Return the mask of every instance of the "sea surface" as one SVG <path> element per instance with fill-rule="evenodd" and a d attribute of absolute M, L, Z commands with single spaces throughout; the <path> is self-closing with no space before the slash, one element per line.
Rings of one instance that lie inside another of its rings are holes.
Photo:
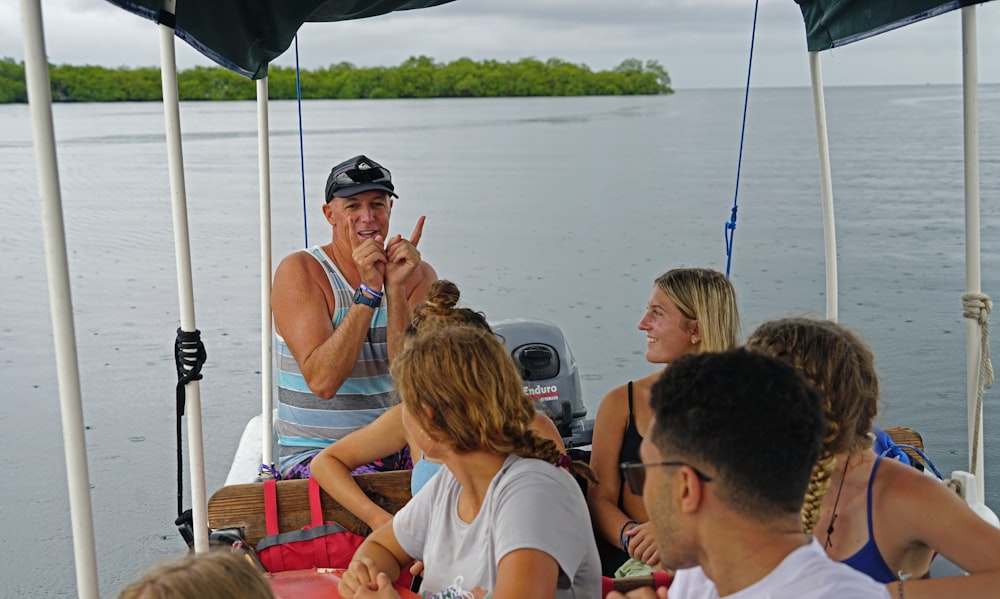
<path fill-rule="evenodd" d="M 714 90 L 655 97 L 312 101 L 302 105 L 304 167 L 300 160 L 297 104 L 271 103 L 273 262 L 308 243 L 326 243 L 331 235 L 321 213 L 323 184 L 330 165 L 362 152 L 391 168 L 399 192 L 392 218 L 393 232 L 409 233 L 420 214 L 428 218 L 419 249 L 440 275 L 459 283 L 465 303 L 492 318 L 538 317 L 561 326 L 576 358 L 590 415 L 608 389 L 654 370 L 644 359 L 644 336 L 635 328 L 658 274 L 677 265 L 727 268 L 723 232 L 735 199 L 743 90 Z M 62 104 L 54 112 L 102 596 L 112 596 L 147 563 L 185 549 L 173 523 L 176 511 L 173 342 L 179 314 L 163 114 L 159 104 Z M 880 423 L 915 427 L 941 471 L 966 467 L 965 337 L 960 298 L 965 286 L 961 91 L 957 86 L 831 88 L 826 91 L 839 247 L 840 320 L 861 332 L 874 348 L 884 391 Z M 27 106 L 1 105 L 0 110 L 0 303 L 1 485 L 3 597 L 76 596 L 64 458 L 38 194 Z M 209 493 L 222 485 L 244 424 L 260 409 L 260 232 L 255 103 L 185 103 L 181 108 L 196 316 L 209 355 L 201 385 Z M 739 293 L 745 334 L 768 317 L 825 314 L 824 261 L 814 121 L 808 88 L 751 90 L 730 275 Z M 997 294 L 1000 283 L 1000 85 L 980 90 L 983 290 Z M 1000 509 L 997 393 L 986 391 L 987 503 Z M 307 208 L 303 214 L 302 168 Z"/>

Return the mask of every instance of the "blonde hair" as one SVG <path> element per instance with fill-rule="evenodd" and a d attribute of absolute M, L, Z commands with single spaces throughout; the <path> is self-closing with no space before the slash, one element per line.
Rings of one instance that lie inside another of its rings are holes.
<path fill-rule="evenodd" d="M 740 331 L 740 321 L 736 298 L 735 290 L 728 278 L 721 273 L 711 269 L 701 268 L 677 268 L 668 271 L 657 278 L 655 283 L 677 306 L 680 311 L 686 318 L 697 321 L 702 339 L 695 352 L 722 351 L 736 347 L 739 341 Z"/>
<path fill-rule="evenodd" d="M 872 352 L 866 343 L 852 330 L 831 321 L 791 317 L 765 322 L 757 328 L 747 341 L 746 347 L 783 359 L 793 365 L 821 394 L 823 411 L 827 421 L 827 433 L 823 441 L 823 451 L 814 469 L 802 511 L 803 530 L 811 534 L 819 515 L 820 506 L 830 484 L 830 478 L 838 463 L 834 455 L 868 447 L 871 442 L 869 435 L 878 408 L 879 386 Z"/>
<path fill-rule="evenodd" d="M 275 595 L 265 577 L 249 560 L 245 554 L 234 553 L 231 549 L 222 549 L 200 554 L 190 553 L 162 564 L 149 571 L 137 581 L 124 588 L 119 595 L 119 599 L 199 599 L 206 596 L 215 599 L 275 599 Z"/>
<path fill-rule="evenodd" d="M 524 392 L 522 379 L 504 345 L 492 333 L 465 325 L 436 326 L 417 333 L 407 348 L 392 361 L 391 372 L 408 414 L 437 441 L 460 453 L 483 451 L 501 455 L 512 454 L 540 459 L 555 464 L 564 464 L 566 460 L 553 441 L 542 437 L 530 429 L 536 411 L 533 403 Z M 588 479 L 592 478 L 589 468 L 581 462 L 573 462 L 571 470 Z"/>

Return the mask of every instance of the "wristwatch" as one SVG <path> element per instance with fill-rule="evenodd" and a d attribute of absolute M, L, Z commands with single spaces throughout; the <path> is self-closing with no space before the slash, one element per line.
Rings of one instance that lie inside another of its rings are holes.
<path fill-rule="evenodd" d="M 365 295 L 359 287 L 353 297 L 353 302 L 356 304 L 364 304 L 374 309 L 378 309 L 381 303 L 381 298 L 369 297 Z"/>

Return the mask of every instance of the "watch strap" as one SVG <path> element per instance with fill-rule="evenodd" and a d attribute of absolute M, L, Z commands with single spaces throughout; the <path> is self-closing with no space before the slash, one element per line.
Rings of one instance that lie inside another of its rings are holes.
<path fill-rule="evenodd" d="M 353 302 L 356 304 L 361 304 L 366 305 L 374 309 L 379 309 L 381 302 L 381 298 L 369 297 L 364 294 L 361 288 L 357 288 L 353 297 Z"/>

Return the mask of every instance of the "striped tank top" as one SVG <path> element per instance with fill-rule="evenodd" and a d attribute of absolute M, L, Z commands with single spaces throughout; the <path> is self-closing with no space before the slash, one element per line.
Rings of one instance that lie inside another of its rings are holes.
<path fill-rule="evenodd" d="M 314 395 L 309 389 L 299 366 L 281 336 L 276 334 L 276 352 L 278 363 L 278 407 L 274 426 L 278 441 L 280 457 L 284 458 L 300 453 L 320 449 L 373 421 L 399 400 L 389 372 L 387 345 L 387 309 L 384 301 L 374 312 L 369 330 L 353 370 L 332 399 L 325 400 Z M 336 301 L 332 322 L 335 328 L 340 324 L 353 304 L 354 290 L 320 246 L 304 249 L 321 264 L 328 277 Z"/>

